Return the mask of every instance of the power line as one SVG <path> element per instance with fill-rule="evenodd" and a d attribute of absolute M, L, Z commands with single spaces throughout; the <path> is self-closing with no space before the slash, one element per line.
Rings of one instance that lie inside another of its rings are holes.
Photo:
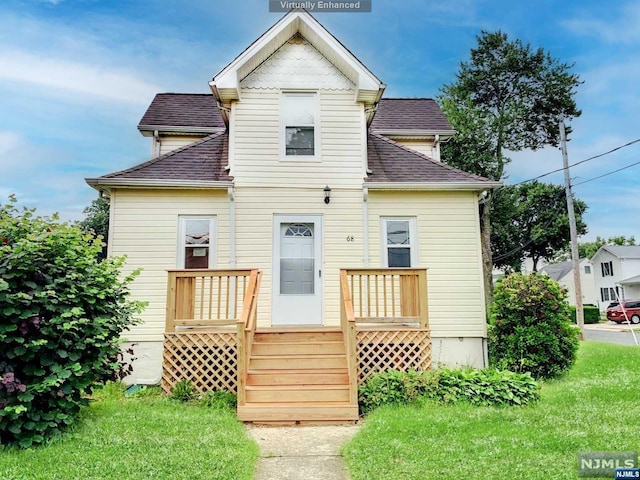
<path fill-rule="evenodd" d="M 632 145 L 640 142 L 640 138 L 614 148 L 608 151 L 585 159 L 569 165 L 567 168 L 569 168 L 591 161 L 605 156 Z M 564 170 L 564 168 L 560 168 L 544 173 L 536 177 L 523 181 L 522 181 L 512 185 L 515 186 L 537 180 L 547 176 Z"/>
<path fill-rule="evenodd" d="M 634 163 L 618 169 L 601 175 L 581 182 L 573 184 L 573 186 L 577 186 L 580 185 L 599 179 L 607 176 L 624 170 L 640 164 L 640 161 Z"/>

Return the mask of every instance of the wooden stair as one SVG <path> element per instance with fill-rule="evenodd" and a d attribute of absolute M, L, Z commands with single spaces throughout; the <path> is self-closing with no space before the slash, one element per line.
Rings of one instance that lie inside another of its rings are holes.
<path fill-rule="evenodd" d="M 238 418 L 243 421 L 260 423 L 305 422 L 352 422 L 358 419 L 358 406 L 350 402 L 349 390 L 350 386 L 343 332 L 339 329 L 318 328 L 256 330 L 251 349 L 245 392 L 245 405 L 238 405 Z"/>

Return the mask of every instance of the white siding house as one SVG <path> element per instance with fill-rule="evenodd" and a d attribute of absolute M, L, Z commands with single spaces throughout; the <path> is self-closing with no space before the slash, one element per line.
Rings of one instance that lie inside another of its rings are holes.
<path fill-rule="evenodd" d="M 127 269 L 143 268 L 132 288 L 134 298 L 149 301 L 142 324 L 131 329 L 126 338 L 138 344 L 139 359 L 131 382 L 150 383 L 161 376 L 162 346 L 168 298 L 167 270 L 192 268 L 259 269 L 262 273 L 257 305 L 257 327 L 339 327 L 341 323 L 341 269 L 427 268 L 428 311 L 433 363 L 483 366 L 486 353 L 486 327 L 478 214 L 478 196 L 499 184 L 451 167 L 440 162 L 440 143 L 455 133 L 433 99 L 382 99 L 385 85 L 308 13 L 293 10 L 215 76 L 209 85 L 213 94 L 158 94 L 138 125 L 141 133 L 152 140 L 152 158 L 146 163 L 86 181 L 111 199 L 110 255 L 127 255 Z M 188 221 L 198 232 L 188 231 Z"/>
<path fill-rule="evenodd" d="M 601 247 L 591 259 L 594 270 L 596 291 L 598 292 L 600 309 L 604 311 L 610 302 L 620 299 L 635 300 L 640 298 L 640 246 L 616 246 L 606 245 Z"/>

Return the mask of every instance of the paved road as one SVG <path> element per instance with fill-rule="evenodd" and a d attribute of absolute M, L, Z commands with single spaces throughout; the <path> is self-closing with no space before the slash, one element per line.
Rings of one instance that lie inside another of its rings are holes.
<path fill-rule="evenodd" d="M 586 340 L 591 340 L 609 343 L 636 346 L 632 333 L 629 331 L 594 329 L 585 328 L 584 336 Z M 635 332 L 639 342 L 640 342 L 640 332 Z"/>

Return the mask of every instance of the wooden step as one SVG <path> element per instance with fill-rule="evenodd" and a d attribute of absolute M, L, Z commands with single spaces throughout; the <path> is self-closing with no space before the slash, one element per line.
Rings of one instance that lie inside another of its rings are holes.
<path fill-rule="evenodd" d="M 350 422 L 358 420 L 358 409 L 357 405 L 351 405 L 347 402 L 337 402 L 330 405 L 320 403 L 316 404 L 310 403 L 299 404 L 293 403 L 289 404 L 273 403 L 248 404 L 243 406 L 238 406 L 238 416 L 239 420 L 249 422 L 294 422 L 298 421 L 343 422 Z"/>
<path fill-rule="evenodd" d="M 263 341 L 261 342 L 255 342 L 252 346 L 251 354 L 260 356 L 273 355 L 296 355 L 319 354 L 346 354 L 344 342 L 340 341 L 308 342 L 294 343 L 296 342 L 269 342 Z"/>
<path fill-rule="evenodd" d="M 267 369 L 269 370 L 282 369 L 290 370 L 295 369 L 315 369 L 320 370 L 324 369 L 345 368 L 347 367 L 346 355 L 328 355 L 316 354 L 314 355 L 269 355 L 265 356 L 251 355 L 249 366 L 249 370 L 262 370 Z"/>
<path fill-rule="evenodd" d="M 322 385 L 320 384 L 335 385 L 339 384 L 348 385 L 349 381 L 348 372 L 346 368 L 339 369 L 326 369 L 322 370 L 306 369 L 252 370 L 248 371 L 247 385 L 293 385 L 297 384 L 314 385 Z"/>
<path fill-rule="evenodd" d="M 349 385 L 274 385 L 252 385 L 246 387 L 245 393 L 246 403 L 298 403 L 321 402 L 349 402 Z"/>
<path fill-rule="evenodd" d="M 268 332 L 264 331 L 256 332 L 253 339 L 254 343 L 269 342 L 276 342 L 281 343 L 285 342 L 289 343 L 344 342 L 344 336 L 341 331 L 327 330 L 304 330 L 300 331 L 296 330 L 291 332 L 283 331 L 278 331 Z"/>

